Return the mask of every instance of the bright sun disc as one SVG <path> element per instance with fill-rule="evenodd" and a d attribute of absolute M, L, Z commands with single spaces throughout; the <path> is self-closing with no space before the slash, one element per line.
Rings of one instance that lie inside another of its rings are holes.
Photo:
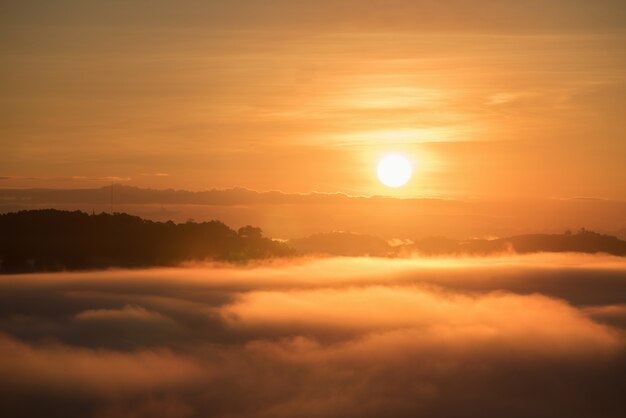
<path fill-rule="evenodd" d="M 392 154 L 394 155 L 388 155 L 379 162 L 377 169 L 377 175 L 380 181 L 385 185 L 391 187 L 400 187 L 407 183 L 412 174 L 412 168 L 408 159 L 400 155 Z"/>

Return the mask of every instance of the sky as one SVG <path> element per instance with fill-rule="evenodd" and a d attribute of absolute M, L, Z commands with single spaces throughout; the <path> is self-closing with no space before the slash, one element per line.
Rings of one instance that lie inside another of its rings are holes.
<path fill-rule="evenodd" d="M 142 187 L 199 190 L 236 187 L 304 193 L 313 191 L 405 197 L 588 197 L 626 200 L 626 129 L 622 111 L 626 102 L 626 4 L 620 0 L 436 1 L 426 0 L 206 1 L 44 1 L 0 2 L 0 188 L 32 187 L 79 188 L 119 183 Z M 378 160 L 391 151 L 409 158 L 415 173 L 407 185 L 396 189 L 383 186 L 375 176 Z"/>

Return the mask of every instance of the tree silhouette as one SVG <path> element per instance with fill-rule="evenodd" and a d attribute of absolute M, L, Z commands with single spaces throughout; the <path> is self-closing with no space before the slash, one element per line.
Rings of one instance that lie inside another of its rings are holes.
<path fill-rule="evenodd" d="M 155 222 L 122 213 L 90 215 L 79 211 L 72 212 L 49 209 L 43 210 L 24 211 L 0 215 L 0 273 L 47 270 L 80 269 L 115 267 L 134 267 L 160 265 L 173 265 L 186 261 L 204 259 L 242 262 L 250 259 L 291 255 L 293 251 L 286 245 L 264 237 L 260 228 L 246 226 L 236 232 L 221 222 L 215 221 L 197 223 L 190 221 L 182 224 Z"/>
<path fill-rule="evenodd" d="M 262 239 L 263 235 L 261 228 L 257 227 L 254 227 L 250 225 L 249 225 L 239 228 L 238 233 L 239 236 L 243 238 L 252 239 Z"/>

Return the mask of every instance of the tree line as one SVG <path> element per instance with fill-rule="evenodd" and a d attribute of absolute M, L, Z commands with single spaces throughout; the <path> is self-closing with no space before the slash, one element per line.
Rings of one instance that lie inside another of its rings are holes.
<path fill-rule="evenodd" d="M 294 251 L 285 244 L 264 237 L 261 228 L 246 226 L 236 231 L 219 221 L 177 223 L 171 222 L 156 222 L 123 213 L 88 214 L 80 211 L 63 211 L 51 209 L 14 212 L 0 215 L 0 272 L 7 273 L 38 271 L 50 271 L 120 267 L 166 266 L 194 260 L 207 260 L 243 262 L 248 260 L 291 255 Z"/>

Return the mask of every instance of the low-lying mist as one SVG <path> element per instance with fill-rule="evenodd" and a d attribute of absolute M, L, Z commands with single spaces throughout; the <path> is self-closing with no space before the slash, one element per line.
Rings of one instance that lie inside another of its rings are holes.
<path fill-rule="evenodd" d="M 573 254 L 463 259 L 412 259 L 334 258 L 275 261 L 243 267 L 223 265 L 194 265 L 182 268 L 41 274 L 0 277 L 0 410 L 3 416 L 20 417 L 382 417 L 555 417 L 621 417 L 624 410 L 623 394 L 626 387 L 626 260 L 616 257 Z"/>

